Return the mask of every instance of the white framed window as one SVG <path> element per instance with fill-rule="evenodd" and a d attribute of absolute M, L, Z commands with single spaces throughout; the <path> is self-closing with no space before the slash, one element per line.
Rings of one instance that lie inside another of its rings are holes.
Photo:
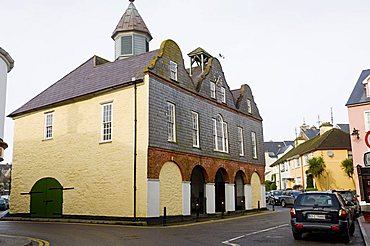
<path fill-rule="evenodd" d="M 247 111 L 248 113 L 252 113 L 252 109 L 251 100 L 249 99 L 247 99 Z"/>
<path fill-rule="evenodd" d="M 244 156 L 244 143 L 243 128 L 241 127 L 239 127 L 237 128 L 238 132 L 238 138 L 239 152 L 239 156 Z"/>
<path fill-rule="evenodd" d="M 113 105 L 110 101 L 110 103 L 107 103 L 101 104 L 102 112 L 101 131 L 101 142 L 108 142 L 112 140 L 112 127 L 113 109 Z"/>
<path fill-rule="evenodd" d="M 54 112 L 48 112 L 50 113 L 45 113 L 44 120 L 44 138 L 45 140 L 54 138 L 53 137 L 53 126 L 54 116 Z"/>
<path fill-rule="evenodd" d="M 301 166 L 300 159 L 301 158 L 296 158 L 295 161 L 295 167 L 297 168 Z"/>
<path fill-rule="evenodd" d="M 304 156 L 304 161 L 303 165 L 305 166 L 309 164 L 308 163 L 309 156 L 310 155 L 306 154 Z"/>
<path fill-rule="evenodd" d="M 257 144 L 256 133 L 252 131 L 251 133 L 252 149 L 252 157 L 255 159 L 257 159 L 258 155 L 257 157 Z"/>
<path fill-rule="evenodd" d="M 173 80 L 177 81 L 177 63 L 176 63 L 172 61 L 170 61 L 170 78 Z"/>
<path fill-rule="evenodd" d="M 218 115 L 216 119 L 212 119 L 213 121 L 213 126 L 214 146 L 214 150 L 223 152 L 228 153 L 228 130 L 227 123 L 223 121 L 223 119 L 221 115 Z"/>
<path fill-rule="evenodd" d="M 296 178 L 296 185 L 301 185 L 302 183 L 302 178 L 300 176 Z"/>
<path fill-rule="evenodd" d="M 193 147 L 195 147 L 199 148 L 199 117 L 198 113 L 192 111 L 192 137 Z"/>
<path fill-rule="evenodd" d="M 175 106 L 173 103 L 167 102 L 167 125 L 168 141 L 171 142 L 176 142 L 176 111 Z"/>
<path fill-rule="evenodd" d="M 365 130 L 366 132 L 370 130 L 370 111 L 364 111 L 364 118 Z"/>
<path fill-rule="evenodd" d="M 220 96 L 221 98 L 220 97 L 221 102 L 226 103 L 226 91 L 224 87 L 221 87 L 220 90 Z"/>
<path fill-rule="evenodd" d="M 215 83 L 211 81 L 210 84 L 211 99 L 212 98 L 216 98 L 216 87 Z"/>

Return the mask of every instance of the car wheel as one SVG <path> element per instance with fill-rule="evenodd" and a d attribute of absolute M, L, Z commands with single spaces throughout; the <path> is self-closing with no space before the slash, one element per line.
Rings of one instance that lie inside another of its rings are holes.
<path fill-rule="evenodd" d="M 294 232 L 293 230 L 293 236 L 295 240 L 301 240 L 302 238 L 302 233 L 298 232 Z"/>
<path fill-rule="evenodd" d="M 352 236 L 354 235 L 355 230 L 355 226 L 354 222 L 353 222 L 350 227 L 349 230 L 349 235 Z"/>
<path fill-rule="evenodd" d="M 281 203 L 282 207 L 286 207 L 286 203 L 285 200 L 282 200 Z"/>

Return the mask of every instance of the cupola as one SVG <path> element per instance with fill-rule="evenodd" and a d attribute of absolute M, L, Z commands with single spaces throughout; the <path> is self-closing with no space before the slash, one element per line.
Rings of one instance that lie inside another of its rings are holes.
<path fill-rule="evenodd" d="M 147 52 L 149 51 L 149 42 L 153 39 L 147 27 L 139 13 L 134 4 L 133 5 L 134 0 L 130 0 L 130 4 L 121 18 L 119 22 L 112 35 L 112 38 L 115 42 L 115 59 L 120 59 L 125 58 Z"/>
<path fill-rule="evenodd" d="M 200 65 L 202 72 L 203 72 L 206 65 L 207 65 L 208 61 L 212 56 L 202 48 L 198 47 L 198 48 L 188 54 L 188 55 L 190 58 L 190 68 L 189 73 L 190 71 L 190 77 L 192 74 L 192 69 L 194 62 L 199 67 Z"/>

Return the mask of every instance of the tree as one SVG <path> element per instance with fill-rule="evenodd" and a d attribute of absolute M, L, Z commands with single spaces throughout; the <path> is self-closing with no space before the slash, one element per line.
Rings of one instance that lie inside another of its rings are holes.
<path fill-rule="evenodd" d="M 353 160 L 352 158 L 348 158 L 344 160 L 341 163 L 342 170 L 343 170 L 348 177 L 353 179 L 354 168 L 353 165 Z"/>
<path fill-rule="evenodd" d="M 322 156 L 318 156 L 320 157 L 314 157 L 308 160 L 309 169 L 305 172 L 308 174 L 312 174 L 315 178 L 320 178 L 323 174 L 325 170 L 326 166 L 324 160 Z"/>

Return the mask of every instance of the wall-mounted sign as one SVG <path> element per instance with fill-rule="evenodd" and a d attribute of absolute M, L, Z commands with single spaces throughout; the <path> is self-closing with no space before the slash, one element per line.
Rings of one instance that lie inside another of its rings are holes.
<path fill-rule="evenodd" d="M 370 131 L 368 131 L 365 136 L 365 143 L 369 149 L 370 147 Z"/>
<path fill-rule="evenodd" d="M 365 166 L 370 166 L 370 152 L 368 152 L 364 154 L 364 162 Z"/>

